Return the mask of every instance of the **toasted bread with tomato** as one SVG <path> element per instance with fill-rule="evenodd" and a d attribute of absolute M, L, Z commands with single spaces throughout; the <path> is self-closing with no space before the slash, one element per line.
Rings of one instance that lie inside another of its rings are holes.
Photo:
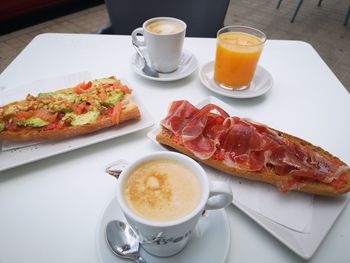
<path fill-rule="evenodd" d="M 174 101 L 171 105 L 167 115 L 161 122 L 161 128 L 156 140 L 160 143 L 168 146 L 200 162 L 231 175 L 274 185 L 282 192 L 297 191 L 319 195 L 334 196 L 344 194 L 350 191 L 350 167 L 345 163 L 325 150 L 297 137 L 256 122 L 235 116 L 231 116 L 218 106 L 213 104 L 205 105 L 202 109 L 197 108 L 187 101 Z"/>
<path fill-rule="evenodd" d="M 74 87 L 62 89 L 56 91 L 44 93 L 40 93 L 36 96 L 29 95 L 23 100 L 10 103 L 0 107 L 0 140 L 19 141 L 40 141 L 65 138 L 94 132 L 133 119 L 139 119 L 141 115 L 138 106 L 132 99 L 132 90 L 115 77 L 97 79 L 92 81 L 80 83 Z"/>

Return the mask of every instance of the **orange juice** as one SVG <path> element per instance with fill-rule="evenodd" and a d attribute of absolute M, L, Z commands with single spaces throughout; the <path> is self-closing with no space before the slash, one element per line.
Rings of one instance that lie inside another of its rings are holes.
<path fill-rule="evenodd" d="M 240 32 L 225 32 L 220 34 L 219 30 L 216 54 L 214 77 L 215 81 L 221 86 L 228 87 L 226 88 L 240 89 L 248 87 L 253 78 L 254 74 L 263 46 L 265 40 L 251 34 Z"/>

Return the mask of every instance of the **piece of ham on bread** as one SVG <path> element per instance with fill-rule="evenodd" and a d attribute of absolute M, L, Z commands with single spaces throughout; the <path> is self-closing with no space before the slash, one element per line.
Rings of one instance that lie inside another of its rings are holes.
<path fill-rule="evenodd" d="M 342 161 L 328 152 L 304 140 L 261 124 L 237 117 L 232 117 L 221 108 L 213 104 L 209 104 L 200 109 L 197 108 L 187 101 L 173 101 L 167 115 L 161 122 L 161 131 L 156 137 L 157 141 L 212 167 L 232 175 L 275 185 L 282 192 L 293 190 L 320 195 L 327 195 L 331 196 L 343 194 L 350 190 L 350 168 Z"/>
<path fill-rule="evenodd" d="M 130 120 L 140 118 L 140 112 L 138 106 L 132 99 L 132 90 L 115 77 L 108 77 L 78 84 L 74 87 L 57 90 L 52 92 L 40 93 L 36 96 L 28 95 L 24 100 L 16 101 L 0 107 L 0 140 L 17 141 L 40 141 L 66 138 L 94 132 Z"/>

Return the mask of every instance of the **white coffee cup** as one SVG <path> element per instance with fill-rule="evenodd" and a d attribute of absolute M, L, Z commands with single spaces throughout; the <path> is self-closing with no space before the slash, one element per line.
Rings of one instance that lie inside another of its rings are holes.
<path fill-rule="evenodd" d="M 140 47 L 146 46 L 149 59 L 153 68 L 159 72 L 168 73 L 176 70 L 179 64 L 183 46 L 186 30 L 186 23 L 176 18 L 168 17 L 155 17 L 144 22 L 142 28 L 136 28 L 131 35 L 133 43 L 137 46 Z M 143 35 L 144 40 L 140 40 L 136 35 Z"/>
<path fill-rule="evenodd" d="M 118 180 L 117 187 L 117 198 L 121 208 L 127 221 L 130 225 L 139 235 L 141 244 L 146 251 L 156 256 L 165 257 L 176 254 L 182 250 L 187 244 L 194 229 L 204 210 L 217 209 L 223 208 L 231 203 L 233 198 L 231 189 L 225 182 L 209 182 L 207 175 L 201 166 L 194 160 L 182 154 L 171 152 L 163 152 L 149 154 L 140 158 L 127 167 L 121 174 Z M 133 173 L 134 169 L 147 162 L 157 160 L 165 160 L 173 160 L 190 169 L 198 180 L 201 190 L 198 203 L 191 211 L 180 218 L 168 221 L 157 221 L 146 219 L 135 212 L 128 203 L 124 194 L 125 186 L 129 175 Z"/>

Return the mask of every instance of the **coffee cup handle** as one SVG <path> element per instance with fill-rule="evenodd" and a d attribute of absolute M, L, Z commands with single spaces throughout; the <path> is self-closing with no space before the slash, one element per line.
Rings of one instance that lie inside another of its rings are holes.
<path fill-rule="evenodd" d="M 140 47 L 141 46 L 145 46 L 146 44 L 144 40 L 143 41 L 138 39 L 137 35 L 139 34 L 143 36 L 143 31 L 144 31 L 142 27 L 138 27 L 140 28 L 137 28 L 133 31 L 131 35 L 132 39 L 132 42 L 138 46 Z"/>
<path fill-rule="evenodd" d="M 205 208 L 206 209 L 210 210 L 223 208 L 230 204 L 232 202 L 233 198 L 232 190 L 231 189 L 227 183 L 218 181 L 213 181 L 209 183 L 209 185 L 210 191 L 208 200 L 207 201 Z"/>

